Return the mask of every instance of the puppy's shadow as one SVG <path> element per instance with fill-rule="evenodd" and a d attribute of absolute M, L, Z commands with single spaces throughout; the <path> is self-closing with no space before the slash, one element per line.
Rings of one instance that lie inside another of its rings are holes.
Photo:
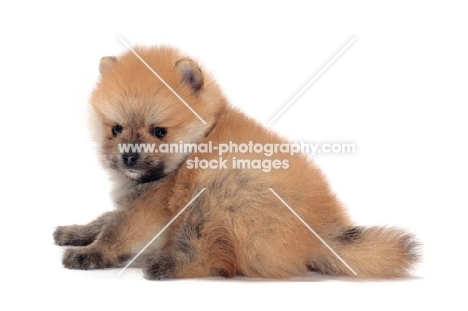
<path fill-rule="evenodd" d="M 403 282 L 408 281 L 421 280 L 425 278 L 417 276 L 412 276 L 397 278 L 359 278 L 340 276 L 335 276 L 327 275 L 317 272 L 310 272 L 304 276 L 281 279 L 253 278 L 242 276 L 236 276 L 233 278 L 227 280 L 231 282 L 250 283 L 248 282 L 258 283 L 262 282 L 275 283 L 289 283 L 287 282 L 296 283 L 323 282 L 352 282 L 356 283 L 379 282 Z M 226 279 L 222 277 L 206 277 L 208 278 L 199 279 L 197 280 L 206 281 L 221 281 Z"/>

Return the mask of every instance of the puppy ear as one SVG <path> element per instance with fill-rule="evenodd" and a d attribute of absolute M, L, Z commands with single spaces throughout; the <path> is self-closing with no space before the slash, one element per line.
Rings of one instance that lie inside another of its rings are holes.
<path fill-rule="evenodd" d="M 99 70 L 101 74 L 102 75 L 105 71 L 116 63 L 117 59 L 115 56 L 107 56 L 101 58 L 99 66 Z"/>
<path fill-rule="evenodd" d="M 193 60 L 189 59 L 183 59 L 176 62 L 175 67 L 180 73 L 182 76 L 182 82 L 188 84 L 195 93 L 200 90 L 203 84 L 203 75 L 201 70 L 197 64 Z"/>

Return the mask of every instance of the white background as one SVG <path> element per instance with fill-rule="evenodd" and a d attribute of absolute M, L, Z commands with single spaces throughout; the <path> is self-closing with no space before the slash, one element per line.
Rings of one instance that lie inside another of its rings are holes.
<path fill-rule="evenodd" d="M 391 1 L 384 5 L 373 1 L 326 1 L 327 5 L 292 1 L 255 3 L 237 1 L 227 4 L 193 1 L 68 3 L 62 1 L 18 2 L 0 5 L 0 51 L 1 219 L 1 282 L 3 286 L 0 309 L 43 307 L 49 310 L 137 309 L 334 309 L 361 310 L 384 309 L 419 309 L 430 306 L 466 311 L 466 249 L 467 169 L 468 39 L 467 7 L 456 1 Z M 353 155 L 319 155 L 314 158 L 327 175 L 334 190 L 349 209 L 354 220 L 361 225 L 395 225 L 414 231 L 424 244 L 424 261 L 409 279 L 390 281 L 358 281 L 314 275 L 285 281 L 233 279 L 146 281 L 138 269 L 130 269 L 117 278 L 117 269 L 98 271 L 72 271 L 61 267 L 62 248 L 53 245 L 52 234 L 55 226 L 88 222 L 113 206 L 108 195 L 110 185 L 98 162 L 87 128 L 87 101 L 98 75 L 99 57 L 126 52 L 119 35 L 132 44 L 171 44 L 186 51 L 214 73 L 232 103 L 265 124 L 354 36 L 355 41 L 270 128 L 292 139 L 313 142 L 354 142 L 358 148 Z"/>

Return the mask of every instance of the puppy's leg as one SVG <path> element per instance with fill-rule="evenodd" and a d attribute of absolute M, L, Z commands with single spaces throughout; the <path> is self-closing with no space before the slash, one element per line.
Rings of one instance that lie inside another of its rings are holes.
<path fill-rule="evenodd" d="M 168 220 L 156 213 L 149 208 L 134 208 L 136 209 L 121 210 L 113 212 L 106 221 L 100 232 L 97 236 L 94 242 L 86 246 L 70 248 L 65 251 L 62 262 L 65 267 L 73 269 L 86 269 L 116 267 L 120 266 L 137 252 L 158 232 L 161 227 L 159 220 L 163 224 Z M 161 237 L 160 243 L 165 243 L 164 237 Z"/>
<path fill-rule="evenodd" d="M 233 277 L 236 273 L 236 248 L 231 235 L 226 228 L 218 221 L 207 222 L 203 218 L 202 213 L 191 211 L 174 233 L 174 236 L 165 248 L 152 256 L 147 258 L 143 268 L 144 276 L 148 279 L 175 278 L 194 278 L 221 275 L 227 277 Z"/>
<path fill-rule="evenodd" d="M 103 227 L 112 217 L 112 212 L 108 212 L 100 216 L 100 217 L 86 225 L 81 225 L 61 226 L 57 227 L 53 234 L 54 240 L 57 245 L 63 246 L 67 245 L 76 246 L 85 246 L 90 244 L 94 241 L 101 231 Z"/>
<path fill-rule="evenodd" d="M 66 250 L 63 256 L 62 262 L 65 267 L 73 269 L 82 269 L 103 268 L 115 266 L 119 264 L 118 254 L 116 257 L 116 251 L 110 251 L 111 247 L 118 245 L 121 238 L 118 232 L 123 223 L 125 213 L 120 211 L 110 214 L 100 223 L 100 217 L 95 221 L 101 224 L 100 230 L 91 230 L 90 236 L 95 234 L 92 243 L 82 244 L 83 247 L 70 248 Z M 92 224 L 85 226 L 74 226 L 66 227 L 64 232 L 76 234 L 74 237 L 79 236 L 87 237 L 86 232 L 87 229 L 97 229 Z M 80 244 L 71 244 L 75 246 Z M 59 227 L 56 232 L 61 228 Z"/>

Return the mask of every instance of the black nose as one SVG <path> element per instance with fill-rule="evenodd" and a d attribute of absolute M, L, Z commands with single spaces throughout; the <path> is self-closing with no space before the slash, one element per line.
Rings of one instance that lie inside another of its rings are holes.
<path fill-rule="evenodd" d="M 133 167 L 136 163 L 140 156 L 139 153 L 123 153 L 122 156 L 123 163 L 128 167 Z"/>

